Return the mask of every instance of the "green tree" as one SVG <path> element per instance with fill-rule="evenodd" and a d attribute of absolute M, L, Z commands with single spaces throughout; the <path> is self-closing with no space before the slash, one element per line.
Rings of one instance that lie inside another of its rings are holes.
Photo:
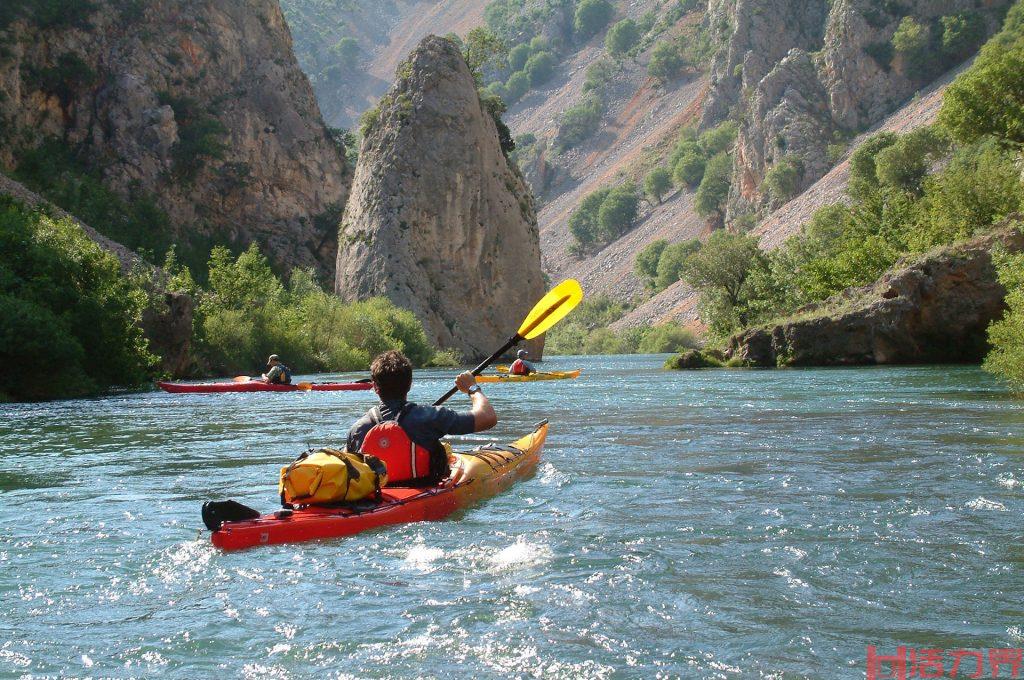
<path fill-rule="evenodd" d="M 948 139 L 936 128 L 927 125 L 897 138 L 894 143 L 878 151 L 874 158 L 875 172 L 879 184 L 916 193 L 920 191 L 921 183 L 933 164 L 947 154 L 949 147 Z"/>
<path fill-rule="evenodd" d="M 712 233 L 701 249 L 687 258 L 682 277 L 702 295 L 702 305 L 710 314 L 706 318 L 713 333 L 724 335 L 746 325 L 749 314 L 748 306 L 750 291 L 748 281 L 754 268 L 764 265 L 764 257 L 755 238 L 719 230 Z"/>
<path fill-rule="evenodd" d="M 682 156 L 678 159 L 673 167 L 673 179 L 678 185 L 685 186 L 693 189 L 699 186 L 704 176 L 706 162 L 706 158 L 698 151 L 688 153 Z"/>
<path fill-rule="evenodd" d="M 586 247 L 596 242 L 599 237 L 599 223 L 598 216 L 600 208 L 604 200 L 610 192 L 612 188 L 602 188 L 586 196 L 570 216 L 568 223 L 569 231 L 579 246 Z"/>
<path fill-rule="evenodd" d="M 798 193 L 803 175 L 803 165 L 799 158 L 792 156 L 785 156 L 772 166 L 766 174 L 764 180 L 764 186 L 770 198 L 775 202 L 780 203 L 788 200 Z"/>
<path fill-rule="evenodd" d="M 704 150 L 707 156 L 711 157 L 722 152 L 729 151 L 733 146 L 736 140 L 738 132 L 738 126 L 734 121 L 728 120 L 711 129 L 706 131 L 699 137 L 699 144 Z"/>
<path fill-rule="evenodd" d="M 939 120 L 959 142 L 973 142 L 985 136 L 992 136 L 1006 143 L 1024 146 L 1024 25 L 1024 4 L 1018 2 L 1010 11 L 1003 31 L 987 44 L 974 64 L 949 87 L 944 95 Z"/>
<path fill-rule="evenodd" d="M 531 49 L 529 43 L 520 43 L 510 50 L 508 58 L 508 66 L 513 72 L 520 71 L 524 68 L 527 61 L 531 54 Z"/>
<path fill-rule="evenodd" d="M 577 39 L 584 41 L 592 37 L 602 30 L 611 20 L 614 15 L 614 8 L 608 0 L 581 0 L 577 6 L 574 18 L 574 29 Z"/>
<path fill-rule="evenodd" d="M 330 50 L 331 55 L 338 60 L 338 63 L 344 70 L 351 71 L 357 66 L 361 51 L 358 43 L 353 37 L 344 37 L 337 42 Z"/>
<path fill-rule="evenodd" d="M 508 80 L 505 85 L 505 95 L 510 103 L 516 103 L 529 90 L 530 84 L 530 77 L 523 71 L 517 71 L 509 76 Z"/>
<path fill-rule="evenodd" d="M 527 61 L 524 70 L 528 77 L 531 87 L 536 89 L 548 81 L 554 73 L 555 59 L 552 53 L 547 51 L 543 51 L 533 54 Z"/>
<path fill-rule="evenodd" d="M 655 282 L 659 260 L 666 247 L 670 244 L 664 239 L 658 239 L 649 244 L 636 255 L 634 266 L 634 270 L 637 275 L 644 283 L 647 288 L 652 289 L 657 288 Z"/>
<path fill-rule="evenodd" d="M 941 18 L 942 34 L 942 49 L 948 59 L 955 62 L 962 61 L 975 52 L 984 40 L 986 32 L 985 20 L 982 15 L 976 12 L 967 12 Z"/>
<path fill-rule="evenodd" d="M 154 363 L 139 325 L 148 297 L 135 277 L 123 276 L 119 261 L 90 240 L 74 221 L 27 208 L 9 196 L 0 196 L 0 248 L 11 255 L 0 263 L 0 361 L 10 369 L 0 374 L 0 400 L 39 400 L 97 394 L 113 386 L 137 386 L 148 379 Z"/>
<path fill-rule="evenodd" d="M 636 186 L 630 181 L 611 190 L 603 200 L 598 213 L 599 236 L 605 242 L 611 242 L 633 227 L 638 217 L 639 197 Z"/>
<path fill-rule="evenodd" d="M 483 84 L 486 73 L 502 70 L 508 65 L 508 49 L 505 43 L 493 32 L 485 27 L 477 27 L 469 31 L 461 47 L 463 55 L 479 88 Z"/>
<path fill-rule="evenodd" d="M 658 260 L 654 282 L 654 288 L 659 291 L 667 288 L 682 278 L 688 258 L 700 250 L 702 244 L 696 238 L 670 245 L 663 250 Z"/>
<path fill-rule="evenodd" d="M 588 66 L 585 75 L 585 79 L 583 87 L 584 92 L 598 91 L 599 92 L 613 79 L 618 71 L 619 67 L 613 60 L 602 57 Z"/>
<path fill-rule="evenodd" d="M 605 47 L 608 53 L 616 57 L 620 57 L 624 55 L 634 48 L 638 44 L 640 37 L 640 31 L 635 21 L 627 18 L 614 24 L 609 30 L 606 36 L 605 43 Z"/>
<path fill-rule="evenodd" d="M 857 201 L 877 190 L 880 185 L 877 174 L 876 157 L 883 150 L 893 145 L 899 137 L 891 132 L 881 132 L 869 138 L 855 150 L 850 159 L 850 177 L 848 185 L 848 194 Z"/>
<path fill-rule="evenodd" d="M 984 369 L 1004 379 L 1018 392 L 1024 391 L 1024 254 L 1009 254 L 1005 252 L 999 252 L 994 255 L 999 281 L 1007 291 L 1005 301 L 1008 309 L 1001 320 L 992 323 L 988 330 L 988 339 L 992 349 L 984 363 Z"/>
<path fill-rule="evenodd" d="M 599 129 L 604 110 L 603 102 L 596 92 L 589 92 L 583 97 L 582 101 L 564 112 L 560 120 L 556 144 L 559 149 L 563 150 L 575 147 L 594 134 Z"/>
<path fill-rule="evenodd" d="M 892 45 L 897 55 L 903 59 L 909 75 L 915 78 L 919 78 L 925 75 L 929 69 L 930 46 L 931 41 L 929 28 L 910 16 L 904 16 L 892 38 Z"/>
<path fill-rule="evenodd" d="M 662 197 L 672 189 L 672 175 L 668 169 L 659 166 L 648 173 L 645 178 L 644 183 L 644 188 L 645 192 L 655 203 L 662 203 Z"/>
<path fill-rule="evenodd" d="M 732 160 L 730 156 L 723 152 L 711 158 L 707 163 L 703 177 L 695 196 L 695 210 L 703 217 L 716 216 L 720 219 L 723 215 L 725 202 L 728 196 L 731 183 L 732 167 Z"/>
<path fill-rule="evenodd" d="M 648 66 L 648 74 L 662 84 L 666 83 L 676 76 L 685 64 L 684 60 L 677 47 L 670 41 L 660 41 L 653 48 Z"/>

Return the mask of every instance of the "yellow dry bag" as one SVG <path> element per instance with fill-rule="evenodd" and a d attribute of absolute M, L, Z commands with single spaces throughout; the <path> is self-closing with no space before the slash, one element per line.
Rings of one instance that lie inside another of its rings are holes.
<path fill-rule="evenodd" d="M 290 465 L 281 469 L 279 488 L 282 504 L 289 505 L 319 505 L 357 501 L 380 496 L 380 489 L 387 484 L 387 472 L 384 464 L 378 457 L 326 448 L 304 453 Z"/>

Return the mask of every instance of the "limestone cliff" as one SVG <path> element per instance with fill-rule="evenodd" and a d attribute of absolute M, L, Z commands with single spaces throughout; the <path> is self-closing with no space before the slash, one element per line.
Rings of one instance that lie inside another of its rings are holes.
<path fill-rule="evenodd" d="M 279 268 L 312 267 L 331 276 L 336 252 L 336 220 L 347 195 L 349 181 L 342 153 L 325 128 L 311 88 L 292 55 L 290 35 L 276 0 L 158 0 L 150 2 L 67 3 L 60 14 L 48 13 L 41 3 L 15 3 L 16 19 L 6 12 L 0 30 L 0 87 L 0 167 L 11 172 L 30 151 L 52 137 L 125 199 L 152 198 L 169 219 L 173 240 L 181 244 L 244 243 L 259 241 Z"/>
<path fill-rule="evenodd" d="M 869 364 L 979 362 L 987 353 L 986 330 L 991 322 L 1003 316 L 1005 290 L 998 280 L 990 253 L 998 245 L 1013 253 L 1024 249 L 1024 234 L 1012 223 L 999 230 L 958 245 L 946 247 L 890 270 L 874 285 L 847 290 L 823 302 L 799 310 L 794 317 L 771 326 L 749 330 L 730 338 L 725 357 L 756 366 L 864 365 Z"/>
<path fill-rule="evenodd" d="M 423 323 L 432 342 L 459 350 L 468 359 L 484 356 L 511 333 L 544 291 L 536 216 L 529 189 L 501 151 L 494 118 L 481 104 L 472 75 L 456 46 L 446 39 L 429 35 L 398 69 L 398 82 L 381 101 L 363 141 L 351 193 L 340 232 L 336 288 L 341 297 L 352 300 L 381 295 L 414 312 Z"/>
<path fill-rule="evenodd" d="M 869 0 L 711 0 L 708 26 L 720 47 L 712 63 L 712 87 L 702 119 L 705 127 L 731 114 L 740 120 L 727 222 L 733 222 L 738 216 L 774 208 L 811 185 L 827 172 L 836 159 L 828 148 L 839 149 L 844 141 L 878 123 L 934 78 L 969 57 L 987 35 L 996 30 L 1009 0 L 909 0 L 895 4 Z M 893 37 L 905 19 L 919 26 L 926 54 L 916 58 L 893 48 Z M 783 192 L 768 193 L 764 180 L 770 171 L 784 161 L 791 167 Z M 943 33 L 943 17 L 961 19 L 966 27 L 959 45 Z"/>

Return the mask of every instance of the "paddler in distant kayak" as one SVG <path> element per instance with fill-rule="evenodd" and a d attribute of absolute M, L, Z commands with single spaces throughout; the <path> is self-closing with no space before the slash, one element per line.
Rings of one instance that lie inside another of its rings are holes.
<path fill-rule="evenodd" d="M 290 369 L 282 362 L 277 354 L 273 354 L 268 358 L 267 365 L 269 370 L 261 376 L 262 381 L 271 384 L 281 384 L 286 385 L 291 383 L 292 373 Z"/>
<path fill-rule="evenodd" d="M 412 384 L 412 364 L 401 352 L 393 350 L 380 355 L 371 363 L 371 377 L 374 390 L 381 402 L 354 424 L 348 433 L 347 450 L 378 456 L 388 467 L 388 486 L 423 486 L 435 484 L 449 476 L 448 451 L 440 440 L 446 435 L 461 435 L 484 431 L 494 427 L 498 421 L 496 413 L 471 372 L 464 372 L 455 379 L 456 387 L 471 398 L 472 406 L 469 412 L 459 412 L 446 408 L 414 404 L 406 399 Z"/>
<path fill-rule="evenodd" d="M 529 356 L 529 352 L 524 349 L 520 349 L 517 353 L 517 358 L 511 365 L 508 371 L 510 375 L 515 375 L 526 376 L 536 372 L 536 370 L 532 364 L 525 359 Z"/>

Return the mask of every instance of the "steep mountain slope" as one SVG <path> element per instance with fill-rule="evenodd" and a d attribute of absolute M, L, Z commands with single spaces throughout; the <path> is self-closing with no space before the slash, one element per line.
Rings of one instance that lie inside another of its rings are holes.
<path fill-rule="evenodd" d="M 201 258 L 215 242 L 243 246 L 257 240 L 279 268 L 312 267 L 327 276 L 333 273 L 336 248 L 336 223 L 351 183 L 342 148 L 328 135 L 310 85 L 292 55 L 290 35 L 276 0 L 189 0 L 182 2 L 116 3 L 67 2 L 59 13 L 48 13 L 44 3 L 18 2 L 4 13 L 0 82 L 5 95 L 0 101 L 0 168 L 35 179 L 70 201 L 83 199 L 73 193 L 83 177 L 96 178 L 132 205 L 152 204 L 151 218 L 138 227 L 149 232 L 117 234 L 130 246 L 162 251 L 171 241 Z M 93 223 L 100 230 L 113 226 Z"/>
<path fill-rule="evenodd" d="M 943 94 L 956 75 L 963 71 L 962 67 L 952 71 L 921 92 L 903 107 L 888 117 L 880 124 L 855 139 L 842 159 L 833 169 L 807 189 L 762 220 L 750 233 L 760 236 L 761 247 L 768 250 L 779 247 L 788 238 L 796 234 L 819 208 L 844 201 L 849 177 L 849 156 L 870 136 L 883 131 L 903 133 L 934 123 L 941 105 Z M 676 321 L 699 328 L 697 304 L 698 296 L 685 282 L 680 281 L 638 305 L 612 327 L 618 329 Z"/>
<path fill-rule="evenodd" d="M 295 41 L 297 58 L 313 84 L 325 119 L 331 125 L 344 128 L 354 128 L 362 112 L 372 107 L 390 88 L 397 65 L 408 56 L 422 38 L 430 34 L 442 35 L 452 32 L 462 34 L 482 23 L 485 3 L 460 0 L 282 0 L 282 6 Z"/>

